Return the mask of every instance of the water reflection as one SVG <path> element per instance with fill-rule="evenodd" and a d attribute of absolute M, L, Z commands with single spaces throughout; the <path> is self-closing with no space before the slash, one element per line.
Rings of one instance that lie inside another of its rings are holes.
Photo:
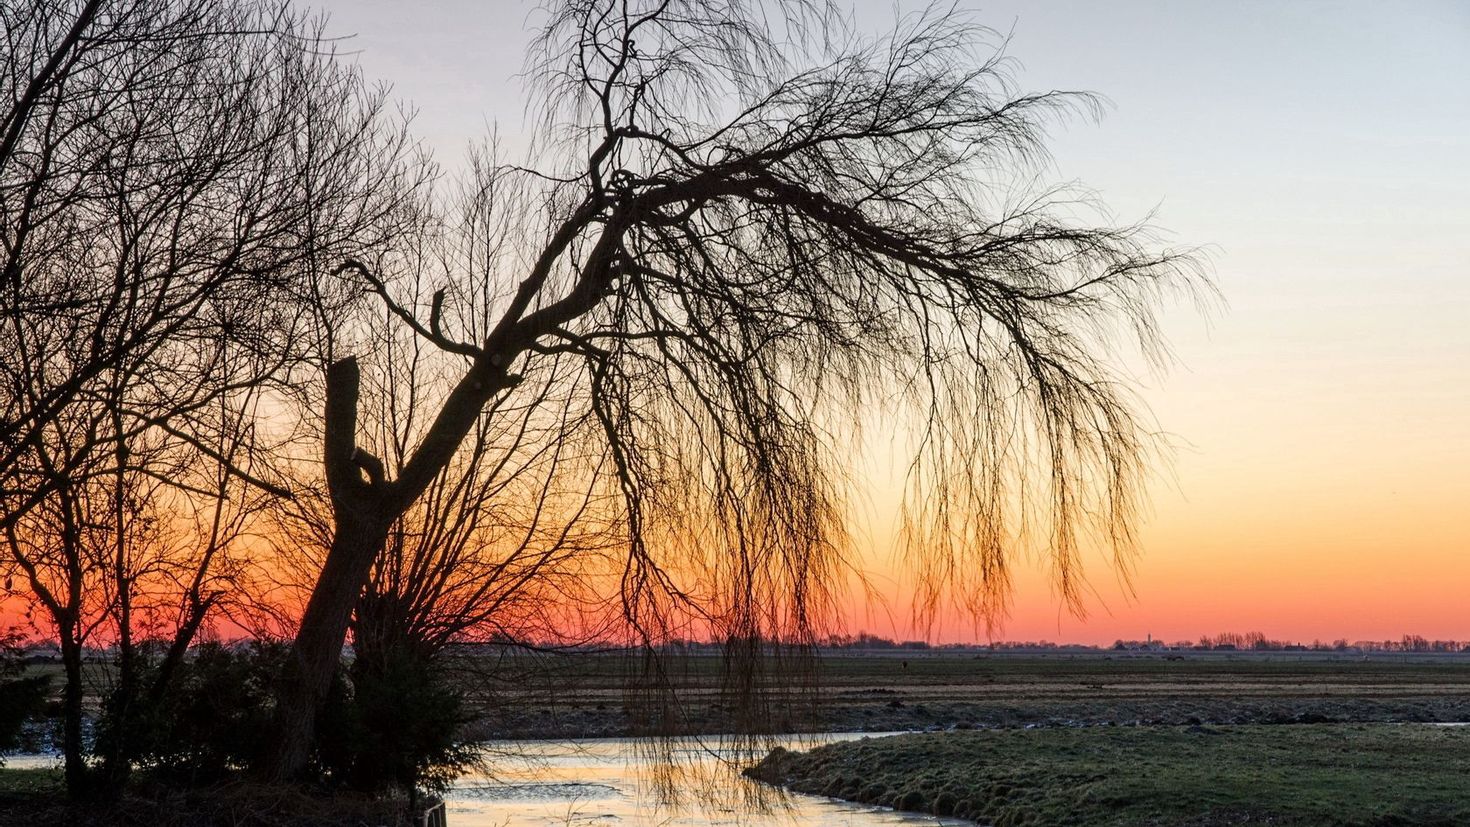
<path fill-rule="evenodd" d="M 492 743 L 494 778 L 468 777 L 457 782 L 447 801 L 450 827 L 552 826 L 585 827 L 711 827 L 729 825 L 756 827 L 870 827 L 874 825 L 963 825 L 969 822 L 914 815 L 812 796 L 783 795 L 738 775 L 721 757 L 723 753 L 717 742 L 688 739 L 668 745 L 677 773 L 661 772 L 662 760 L 645 746 L 628 739 L 590 739 L 558 742 L 523 741 Z M 783 737 L 781 745 L 800 750 L 820 743 L 858 738 L 862 735 L 835 735 Z"/>
<path fill-rule="evenodd" d="M 468 776 L 457 781 L 447 798 L 449 827 L 791 827 L 873 827 L 877 825 L 970 825 L 960 820 L 921 816 L 814 796 L 785 795 L 743 777 L 731 767 L 717 741 L 684 738 L 664 745 L 669 753 L 661 757 L 645 744 L 628 739 L 588 739 L 569 741 L 505 741 L 488 743 L 494 776 Z M 784 736 L 777 743 L 791 749 L 805 749 L 823 743 L 867 737 L 859 734 Z M 58 767 L 56 756 L 16 755 L 5 758 L 7 768 Z M 670 773 L 665 758 L 678 770 Z"/>

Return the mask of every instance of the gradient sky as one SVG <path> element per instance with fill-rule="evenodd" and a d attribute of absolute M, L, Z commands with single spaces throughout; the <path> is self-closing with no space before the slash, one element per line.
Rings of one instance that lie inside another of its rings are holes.
<path fill-rule="evenodd" d="M 1139 377 L 1154 415 L 1180 446 L 1173 468 L 1155 486 L 1131 597 L 1103 565 L 1091 568 L 1095 593 L 1085 622 L 1063 612 L 1039 569 L 1021 576 L 1005 638 L 1100 642 L 1151 635 L 1171 641 L 1233 629 L 1299 640 L 1396 638 L 1404 633 L 1470 640 L 1470 84 L 1470 5 L 1463 3 L 961 2 L 979 22 L 1008 33 L 1020 88 L 1090 90 L 1112 102 L 1101 124 L 1077 121 L 1053 134 L 1054 174 L 1096 189 L 1122 222 L 1153 211 L 1172 242 L 1207 246 L 1227 306 L 1207 320 L 1184 307 L 1165 319 L 1179 362 L 1166 376 Z M 394 95 L 417 108 L 416 131 L 450 169 L 494 124 L 512 144 L 524 128 L 519 72 L 532 3 L 515 0 L 337 0 L 321 5 L 369 76 L 392 82 Z M 890 607 L 860 613 L 853 626 L 909 636 L 902 579 L 877 579 Z M 858 28 L 875 30 L 921 3 L 856 2 Z M 865 530 L 876 570 L 892 569 L 881 517 Z M 951 618 L 936 631 L 942 639 L 975 639 L 974 626 Z"/>

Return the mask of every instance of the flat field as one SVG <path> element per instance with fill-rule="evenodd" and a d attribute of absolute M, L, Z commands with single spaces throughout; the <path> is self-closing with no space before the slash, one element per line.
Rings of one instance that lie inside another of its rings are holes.
<path fill-rule="evenodd" d="M 747 679 L 765 690 L 753 712 L 739 703 L 740 683 L 723 673 L 720 657 L 668 656 L 655 665 L 612 655 L 466 657 L 464 670 L 485 720 L 476 728 L 486 737 L 609 736 L 659 729 L 704 733 L 729 731 L 745 713 L 772 731 L 892 731 L 1046 726 L 1332 723 L 1470 721 L 1470 657 L 1459 655 L 1272 653 L 1143 654 L 1090 652 L 1061 654 L 941 652 L 934 653 L 826 655 L 812 662 L 775 664 Z M 632 687 L 645 683 L 645 670 L 658 668 L 677 690 L 677 703 L 654 703 Z"/>
<path fill-rule="evenodd" d="M 1022 825 L 1088 827 L 1214 827 L 1218 825 L 1277 825 L 1281 827 L 1422 827 L 1470 824 L 1470 728 L 1406 724 L 1312 724 L 1209 727 L 1062 728 L 912 734 L 832 744 L 801 754 L 778 749 L 746 774 L 794 790 L 943 815 L 952 815 L 1002 827 Z"/>

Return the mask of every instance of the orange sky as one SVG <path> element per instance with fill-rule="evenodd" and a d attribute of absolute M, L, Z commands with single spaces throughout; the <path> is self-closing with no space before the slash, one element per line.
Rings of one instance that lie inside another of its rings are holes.
<path fill-rule="evenodd" d="M 1108 642 L 1118 638 L 1184 639 L 1231 630 L 1299 640 L 1397 638 L 1405 633 L 1470 640 L 1470 99 L 1462 85 L 1470 73 L 1470 8 L 1458 3 L 1378 4 L 1184 4 L 1141 0 L 1106 4 L 1055 1 L 967 3 L 984 22 L 1009 31 L 1022 89 L 1085 88 L 1105 93 L 1113 104 L 1100 125 L 1077 124 L 1054 135 L 1055 174 L 1093 186 L 1124 220 L 1153 212 L 1171 241 L 1205 245 L 1227 304 L 1209 323 L 1183 308 L 1166 321 L 1180 364 L 1166 377 L 1141 377 L 1159 425 L 1181 445 L 1172 474 L 1155 485 L 1131 600 L 1102 565 L 1091 569 L 1098 596 L 1085 623 L 1062 613 L 1040 573 L 1019 579 L 1015 608 L 1004 638 Z M 972 638 L 972 628 L 950 617 L 944 638 Z M 874 539 L 874 557 L 886 557 L 886 542 Z M 860 6 L 876 18 L 883 3 Z"/>
<path fill-rule="evenodd" d="M 1108 643 L 1118 638 L 1192 639 L 1226 630 L 1297 640 L 1397 638 L 1405 633 L 1470 640 L 1470 93 L 1470 7 L 1452 0 L 1411 4 L 1188 4 L 1146 1 L 964 2 L 978 20 L 1009 33 L 1020 89 L 1096 89 L 1112 102 L 1101 124 L 1075 123 L 1054 134 L 1055 180 L 1078 180 L 1094 188 L 1123 223 L 1153 212 L 1171 242 L 1205 245 L 1228 306 L 1207 322 L 1187 308 L 1169 313 L 1165 324 L 1180 362 L 1166 377 L 1141 376 L 1143 392 L 1160 424 L 1180 446 L 1173 469 L 1155 484 L 1131 598 L 1103 564 L 1089 570 L 1097 593 L 1085 622 L 1063 612 L 1040 571 L 1022 574 L 1004 638 Z M 512 148 L 523 125 L 517 73 L 526 35 L 497 4 L 456 0 L 424 5 L 387 0 L 334 0 L 323 4 L 371 77 L 384 78 L 419 111 L 417 130 L 448 168 L 494 122 Z M 896 619 L 908 620 L 904 583 L 894 576 L 881 500 L 873 499 L 880 516 L 863 528 L 865 553 Z M 876 608 L 854 612 L 853 628 L 908 637 L 915 631 Z M 858 26 L 879 29 L 893 17 L 890 0 L 865 0 L 855 5 Z M 975 639 L 975 626 L 948 615 L 938 629 L 941 640 Z M 925 4 L 901 0 L 900 12 Z"/>
<path fill-rule="evenodd" d="M 1107 643 L 1120 638 L 1192 639 L 1224 631 L 1258 631 L 1282 640 L 1396 639 L 1407 632 L 1433 638 L 1470 639 L 1470 346 L 1470 312 L 1462 325 L 1417 301 L 1381 301 L 1324 309 L 1310 299 L 1244 307 L 1237 301 L 1211 324 L 1176 316 L 1174 337 L 1182 365 L 1168 376 L 1150 381 L 1146 396 L 1159 422 L 1179 444 L 1172 468 L 1154 481 L 1130 598 L 1102 559 L 1091 561 L 1090 578 L 1096 590 L 1085 622 L 1062 611 L 1039 565 L 1029 565 L 1017 580 L 1014 610 L 1002 638 Z M 887 526 L 880 517 L 868 526 L 870 557 L 892 572 Z M 918 634 L 909 622 L 892 623 L 881 613 L 857 611 L 855 625 L 903 636 Z M 940 639 L 974 639 L 974 627 L 952 613 L 941 624 Z M 902 580 L 885 588 L 896 618 L 908 620 Z M 1458 313 L 1470 308 L 1470 286 L 1436 296 Z M 1363 249 L 1364 267 L 1391 266 L 1388 254 Z M 1225 257 L 1216 263 L 1228 294 L 1232 269 Z M 1372 352 L 1352 340 L 1357 336 L 1372 338 Z M 1328 340 L 1315 342 L 1303 327 Z"/>

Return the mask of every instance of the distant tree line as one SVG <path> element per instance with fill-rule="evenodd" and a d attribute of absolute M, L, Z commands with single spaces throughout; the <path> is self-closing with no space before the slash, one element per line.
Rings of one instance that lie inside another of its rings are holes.
<path fill-rule="evenodd" d="M 856 634 L 830 634 L 818 640 L 815 645 L 823 652 L 931 651 L 938 652 L 969 651 L 1100 651 L 1115 650 L 1138 651 L 1268 651 L 1453 653 L 1470 652 L 1470 641 L 1428 639 L 1417 635 L 1405 635 L 1397 640 L 1361 640 L 1349 642 L 1345 637 L 1327 643 L 1319 639 L 1308 643 L 1272 639 L 1260 632 L 1207 634 L 1196 641 L 1128 640 L 1120 639 L 1109 645 L 1031 641 L 956 642 L 937 644 L 922 640 L 898 640 L 863 631 Z M 676 638 L 661 645 L 661 649 L 678 654 L 706 654 L 721 652 L 729 641 Z M 566 648 L 579 653 L 620 651 L 614 643 L 587 643 Z M 544 647 L 556 645 L 548 642 Z"/>
<path fill-rule="evenodd" d="M 1170 643 L 1155 641 L 1119 640 L 1110 648 L 1124 650 L 1144 650 L 1151 649 L 1181 651 L 1191 650 L 1204 651 L 1282 651 L 1349 652 L 1422 652 L 1453 653 L 1470 651 L 1470 642 L 1454 640 L 1429 640 L 1419 635 L 1405 635 L 1398 640 L 1361 640 L 1350 642 L 1345 638 L 1327 642 L 1318 639 L 1308 643 L 1271 639 L 1259 632 L 1236 633 L 1228 632 L 1215 635 L 1204 635 L 1197 641 L 1181 641 Z"/>

